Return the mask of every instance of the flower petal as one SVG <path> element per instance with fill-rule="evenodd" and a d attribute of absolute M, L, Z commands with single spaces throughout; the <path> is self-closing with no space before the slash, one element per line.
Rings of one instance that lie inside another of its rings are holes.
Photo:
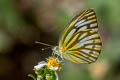
<path fill-rule="evenodd" d="M 39 65 L 34 66 L 34 69 L 39 70 L 48 64 L 46 63 L 48 62 L 42 61 L 39 63 L 37 64 Z"/>

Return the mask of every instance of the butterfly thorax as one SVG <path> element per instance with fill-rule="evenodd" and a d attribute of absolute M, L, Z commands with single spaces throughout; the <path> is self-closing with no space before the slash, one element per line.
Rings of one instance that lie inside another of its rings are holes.
<path fill-rule="evenodd" d="M 60 49 L 60 50 L 63 54 L 66 50 L 66 47 L 62 46 Z"/>

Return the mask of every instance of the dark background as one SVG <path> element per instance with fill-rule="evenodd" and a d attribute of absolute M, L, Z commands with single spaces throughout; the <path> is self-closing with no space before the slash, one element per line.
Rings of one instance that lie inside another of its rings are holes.
<path fill-rule="evenodd" d="M 61 72 L 59 72 L 59 76 L 60 80 L 120 80 L 120 10 L 119 6 L 120 0 L 0 0 L 0 80 L 33 80 L 26 75 L 30 73 L 35 75 L 33 69 L 34 66 L 39 62 L 44 60 L 51 55 L 52 51 L 52 50 L 49 49 L 44 51 L 41 51 L 41 49 L 47 47 L 43 45 L 39 45 L 34 43 L 35 41 L 39 41 L 53 45 L 58 45 L 58 40 L 60 32 L 63 31 L 64 27 L 70 19 L 82 10 L 88 8 L 93 8 L 96 12 L 98 20 L 99 26 L 99 32 L 100 32 L 103 43 L 102 51 L 100 56 L 96 62 L 92 64 L 79 64 L 79 65 L 65 61 L 65 63 Z"/>

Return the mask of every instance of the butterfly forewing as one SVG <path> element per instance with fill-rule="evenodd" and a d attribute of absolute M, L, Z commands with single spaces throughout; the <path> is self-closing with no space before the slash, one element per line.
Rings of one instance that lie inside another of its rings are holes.
<path fill-rule="evenodd" d="M 100 53 L 101 49 L 101 45 L 102 45 L 100 37 L 98 33 L 98 26 L 96 17 L 95 13 L 93 9 L 87 9 L 83 11 L 72 19 L 67 25 L 62 34 L 59 41 L 59 49 L 63 48 L 63 47 L 65 48 L 64 52 L 61 53 L 61 56 L 62 54 L 64 58 L 70 61 L 77 63 L 91 63 L 97 60 L 98 57 Z"/>

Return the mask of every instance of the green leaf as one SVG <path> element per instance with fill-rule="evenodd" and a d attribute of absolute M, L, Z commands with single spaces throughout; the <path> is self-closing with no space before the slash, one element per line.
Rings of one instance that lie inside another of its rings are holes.
<path fill-rule="evenodd" d="M 55 76 L 54 75 L 46 74 L 46 80 L 55 80 Z"/>
<path fill-rule="evenodd" d="M 36 79 L 32 74 L 28 74 L 28 77 L 30 77 L 34 80 L 36 80 Z"/>

